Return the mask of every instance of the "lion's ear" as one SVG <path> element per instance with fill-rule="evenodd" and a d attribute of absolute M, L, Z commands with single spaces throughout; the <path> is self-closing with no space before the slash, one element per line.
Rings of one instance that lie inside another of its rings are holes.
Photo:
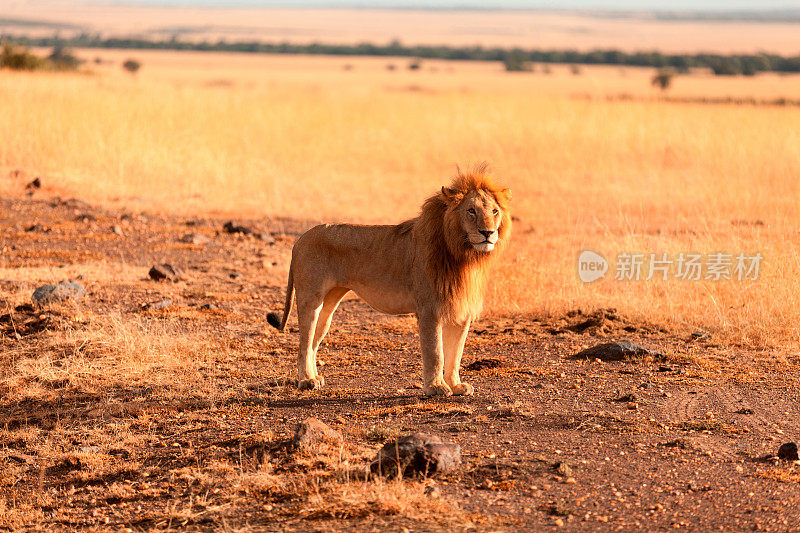
<path fill-rule="evenodd" d="M 444 199 L 449 203 L 455 202 L 455 201 L 459 200 L 459 193 L 456 189 L 450 188 L 443 186 L 441 190 L 441 193 Z"/>

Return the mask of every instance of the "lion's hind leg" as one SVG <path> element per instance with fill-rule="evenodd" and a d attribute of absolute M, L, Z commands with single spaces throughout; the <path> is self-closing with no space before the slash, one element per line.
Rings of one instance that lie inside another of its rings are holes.
<path fill-rule="evenodd" d="M 316 330 L 318 319 L 323 307 L 323 295 L 311 294 L 301 294 L 298 290 L 297 299 L 297 307 L 300 338 L 298 361 L 298 388 L 304 390 L 321 388 L 324 384 L 324 380 L 317 374 L 316 363 L 316 356 L 314 348 L 314 334 Z"/>

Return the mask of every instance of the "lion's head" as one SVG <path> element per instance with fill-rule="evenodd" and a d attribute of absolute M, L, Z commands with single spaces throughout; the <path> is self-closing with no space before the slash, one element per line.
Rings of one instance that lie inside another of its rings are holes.
<path fill-rule="evenodd" d="M 485 254 L 493 252 L 497 246 L 505 243 L 508 239 L 511 226 L 511 220 L 508 206 L 511 196 L 509 189 L 497 187 L 486 174 L 484 166 L 475 171 L 467 174 L 459 173 L 450 186 L 441 188 L 441 196 L 447 208 L 444 214 L 445 236 L 452 253 L 457 254 L 473 251 Z"/>
<path fill-rule="evenodd" d="M 509 207 L 511 192 L 507 189 L 498 187 L 489 176 L 484 164 L 467 173 L 459 172 L 450 185 L 428 199 L 423 205 L 421 214 L 415 225 L 415 236 L 426 245 L 426 270 L 444 307 L 443 313 L 448 320 L 459 321 L 466 315 L 476 317 L 480 311 L 489 263 L 509 241 L 511 229 L 511 217 Z"/>

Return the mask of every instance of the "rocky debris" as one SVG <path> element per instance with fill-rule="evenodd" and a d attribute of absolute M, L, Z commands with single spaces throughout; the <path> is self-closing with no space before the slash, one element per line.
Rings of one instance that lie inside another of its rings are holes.
<path fill-rule="evenodd" d="M 414 433 L 385 444 L 379 452 L 370 467 L 372 472 L 381 475 L 398 475 L 405 476 L 417 474 L 426 475 L 445 473 L 453 471 L 461 464 L 461 447 L 456 444 L 443 442 L 440 437 L 421 433 Z"/>
<path fill-rule="evenodd" d="M 252 229 L 248 227 L 236 224 L 232 221 L 228 221 L 223 225 L 223 229 L 226 233 L 235 234 L 237 233 L 242 234 L 249 235 L 254 233 Z"/>
<path fill-rule="evenodd" d="M 52 229 L 48 227 L 38 223 L 36 223 L 32 225 L 25 228 L 26 233 L 27 232 L 33 232 L 48 233 L 52 231 Z"/>
<path fill-rule="evenodd" d="M 617 402 L 637 402 L 641 400 L 635 393 L 631 392 L 620 396 L 613 399 L 612 401 Z"/>
<path fill-rule="evenodd" d="M 196 245 L 203 245 L 209 242 L 210 238 L 205 235 L 198 233 L 190 233 L 182 236 L 180 239 L 181 242 Z"/>
<path fill-rule="evenodd" d="M 235 234 L 252 235 L 252 236 L 273 245 L 275 242 L 274 238 L 269 233 L 263 232 L 257 232 L 250 228 L 242 225 L 236 224 L 232 221 L 228 221 L 223 225 L 223 229 L 226 233 Z"/>
<path fill-rule="evenodd" d="M 588 316 L 585 320 L 581 320 L 566 327 L 566 330 L 581 334 L 586 333 L 594 334 L 603 333 L 604 326 L 611 322 L 619 320 L 616 309 L 612 308 L 606 309 L 599 309 Z M 571 312 L 566 316 L 580 316 L 580 312 Z"/>
<path fill-rule="evenodd" d="M 573 476 L 573 471 L 571 467 L 567 464 L 563 462 L 559 462 L 554 465 L 557 473 L 562 476 L 568 478 Z"/>
<path fill-rule="evenodd" d="M 478 371 L 486 369 L 492 369 L 501 367 L 506 366 L 505 362 L 499 359 L 493 358 L 488 358 L 484 359 L 481 359 L 474 361 L 465 367 L 466 370 L 474 371 Z"/>
<path fill-rule="evenodd" d="M 172 306 L 172 301 L 169 299 L 164 299 L 159 301 L 145 304 L 142 307 L 143 310 L 159 310 L 166 309 Z"/>
<path fill-rule="evenodd" d="M 37 288 L 32 295 L 32 299 L 35 304 L 41 306 L 68 300 L 77 300 L 85 296 L 86 292 L 83 286 L 78 283 L 70 281 L 64 281 L 59 283 L 44 285 Z"/>
<path fill-rule="evenodd" d="M 111 228 L 112 233 L 113 233 L 119 236 L 124 236 L 124 233 L 120 225 L 113 225 Z"/>
<path fill-rule="evenodd" d="M 698 331 L 699 332 L 695 332 L 691 333 L 689 341 L 693 341 L 706 340 L 710 339 L 710 335 L 706 332 Z"/>
<path fill-rule="evenodd" d="M 27 190 L 40 189 L 42 185 L 39 177 L 35 177 L 32 181 L 27 184 L 26 183 L 25 189 Z"/>
<path fill-rule="evenodd" d="M 201 311 L 202 310 L 217 310 L 218 308 L 217 304 L 211 303 L 207 303 L 200 306 Z"/>
<path fill-rule="evenodd" d="M 295 449 L 303 448 L 313 444 L 329 443 L 330 444 L 339 444 L 343 443 L 343 438 L 341 434 L 316 418 L 309 418 L 299 424 L 291 441 L 291 447 Z"/>
<path fill-rule="evenodd" d="M 169 264 L 166 263 L 152 266 L 148 273 L 150 278 L 155 281 L 176 281 L 179 277 L 179 271 Z"/>
<path fill-rule="evenodd" d="M 598 359 L 602 361 L 621 361 L 643 356 L 654 356 L 658 353 L 628 341 L 620 341 L 600 344 L 583 350 L 572 357 L 575 359 Z"/>
<path fill-rule="evenodd" d="M 93 222 L 97 221 L 97 217 L 94 215 L 90 213 L 82 213 L 75 216 L 74 220 L 80 222 L 86 223 Z"/>
<path fill-rule="evenodd" d="M 798 455 L 798 447 L 796 443 L 792 442 L 788 442 L 780 446 L 777 455 L 778 458 L 783 460 L 790 461 L 795 461 L 800 460 L 800 458 Z"/>

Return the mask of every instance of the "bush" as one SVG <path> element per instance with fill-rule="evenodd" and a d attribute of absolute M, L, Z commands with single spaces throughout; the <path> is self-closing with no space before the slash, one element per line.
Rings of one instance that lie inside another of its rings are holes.
<path fill-rule="evenodd" d="M 651 80 L 651 85 L 654 86 L 659 87 L 662 91 L 666 91 L 671 85 L 672 79 L 675 74 L 675 70 L 668 68 L 662 68 L 657 71 L 654 75 Z"/>
<path fill-rule="evenodd" d="M 45 68 L 46 62 L 42 59 L 32 54 L 25 48 L 17 48 L 9 43 L 2 43 L 2 53 L 0 53 L 0 68 L 8 68 L 14 70 L 24 70 L 31 71 Z"/>
<path fill-rule="evenodd" d="M 419 70 L 421 67 L 422 63 L 420 59 L 415 59 L 409 63 L 408 68 L 410 70 Z"/>
<path fill-rule="evenodd" d="M 136 74 L 141 67 L 141 63 L 139 61 L 132 59 L 128 59 L 122 65 L 125 70 L 132 74 Z"/>
<path fill-rule="evenodd" d="M 527 72 L 532 71 L 532 66 L 521 51 L 513 50 L 505 55 L 503 62 L 506 71 L 511 72 Z"/>
<path fill-rule="evenodd" d="M 56 45 L 53 50 L 48 59 L 53 69 L 58 70 L 76 70 L 82 61 L 73 55 L 64 47 L 60 45 Z"/>

